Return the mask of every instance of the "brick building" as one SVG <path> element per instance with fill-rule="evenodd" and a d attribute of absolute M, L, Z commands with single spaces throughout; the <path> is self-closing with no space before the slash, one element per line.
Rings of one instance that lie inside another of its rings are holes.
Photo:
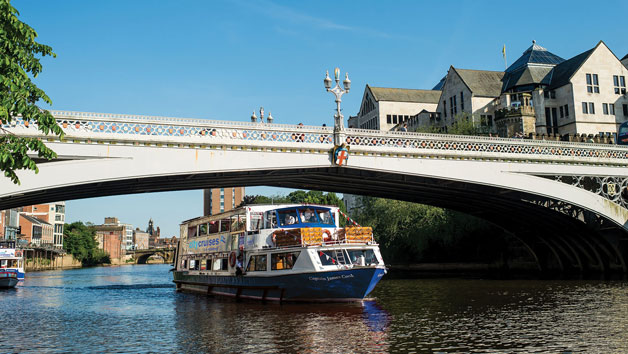
<path fill-rule="evenodd" d="M 204 190 L 203 205 L 203 209 L 204 215 L 212 215 L 234 209 L 243 202 L 245 191 L 245 187 L 231 187 L 229 188 L 222 188 L 206 189 Z"/>

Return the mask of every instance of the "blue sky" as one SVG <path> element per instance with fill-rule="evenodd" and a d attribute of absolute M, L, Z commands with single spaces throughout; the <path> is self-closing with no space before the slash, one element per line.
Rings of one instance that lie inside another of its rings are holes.
<path fill-rule="evenodd" d="M 389 87 L 431 89 L 446 73 L 450 65 L 467 69 L 503 70 L 502 45 L 506 45 L 508 63 L 514 62 L 534 39 L 542 46 L 566 59 L 592 48 L 602 39 L 621 59 L 628 51 L 624 17 L 628 10 L 628 1 L 583 2 L 577 1 L 529 1 L 523 2 L 483 1 L 161 1 L 12 0 L 13 5 L 21 12 L 20 19 L 39 31 L 39 41 L 52 46 L 58 58 L 43 60 L 44 70 L 35 82 L 53 99 L 53 109 L 246 121 L 261 106 L 272 113 L 277 123 L 317 125 L 333 123 L 334 98 L 323 89 L 324 72 L 337 66 L 348 72 L 352 82 L 352 91 L 343 97 L 344 116 L 357 114 L 365 85 Z M 123 221 L 145 229 L 150 216 L 166 236 L 177 235 L 179 221 L 200 215 L 202 211 L 202 191 L 188 191 L 100 198 L 67 202 L 67 221 L 102 222 L 105 216 L 117 216 Z M 286 193 L 277 189 L 258 187 L 247 189 L 247 194 Z"/>

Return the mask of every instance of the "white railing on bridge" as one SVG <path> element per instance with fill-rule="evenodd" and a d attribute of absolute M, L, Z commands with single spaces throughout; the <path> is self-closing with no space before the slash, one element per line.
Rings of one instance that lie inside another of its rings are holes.
<path fill-rule="evenodd" d="M 51 111 L 66 134 L 65 141 L 85 143 L 156 144 L 166 144 L 172 147 L 211 146 L 235 146 L 241 148 L 275 148 L 328 150 L 333 147 L 333 127 L 327 127 L 228 121 L 85 112 L 59 111 Z M 598 144 L 466 136 L 353 129 L 345 129 L 345 140 L 353 153 L 368 155 L 399 156 L 410 157 L 414 156 L 471 159 L 517 160 L 535 162 L 583 163 L 601 165 L 628 165 L 628 147 Z M 9 125 L 2 126 L 18 135 L 41 136 L 35 125 L 18 118 Z"/>

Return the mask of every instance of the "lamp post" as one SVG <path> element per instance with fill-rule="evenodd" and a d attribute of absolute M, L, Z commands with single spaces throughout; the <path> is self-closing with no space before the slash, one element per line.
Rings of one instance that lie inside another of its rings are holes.
<path fill-rule="evenodd" d="M 336 112 L 334 116 L 334 144 L 338 146 L 342 144 L 344 140 L 343 134 L 344 126 L 343 117 L 340 106 L 341 100 L 342 95 L 349 92 L 351 84 L 351 82 L 348 77 L 348 73 L 347 72 L 343 83 L 344 89 L 341 88 L 339 82 L 340 71 L 339 68 L 335 68 L 334 73 L 336 85 L 332 89 L 332 82 L 327 70 L 324 82 L 325 87 L 328 92 L 332 92 L 335 96 L 335 101 L 337 105 Z"/>

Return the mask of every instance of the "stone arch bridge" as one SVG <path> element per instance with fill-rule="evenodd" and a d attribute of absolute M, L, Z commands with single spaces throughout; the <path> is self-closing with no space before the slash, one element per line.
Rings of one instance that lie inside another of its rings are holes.
<path fill-rule="evenodd" d="M 535 258 L 540 269 L 554 269 L 566 271 L 628 272 L 628 148 L 619 146 L 558 142 L 346 129 L 340 138 L 350 147 L 348 165 L 339 167 L 333 164 L 330 153 L 333 148 L 333 128 L 94 113 L 52 111 L 67 135 L 61 140 L 41 135 L 34 126 L 19 119 L 2 127 L 15 135 L 40 137 L 59 155 L 55 161 L 41 161 L 39 174 L 23 171 L 19 173 L 21 185 L 14 185 L 7 179 L 0 179 L 0 209 L 36 203 L 111 195 L 223 187 L 262 185 L 330 191 L 390 198 L 444 207 L 474 215 L 498 224 L 523 241 Z"/>
<path fill-rule="evenodd" d="M 149 258 L 156 255 L 164 259 L 164 263 L 168 264 L 173 263 L 174 259 L 175 252 L 175 248 L 154 248 L 150 249 L 147 249 L 130 251 L 136 264 L 146 264 Z M 129 253 L 127 250 L 127 254 Z"/>

